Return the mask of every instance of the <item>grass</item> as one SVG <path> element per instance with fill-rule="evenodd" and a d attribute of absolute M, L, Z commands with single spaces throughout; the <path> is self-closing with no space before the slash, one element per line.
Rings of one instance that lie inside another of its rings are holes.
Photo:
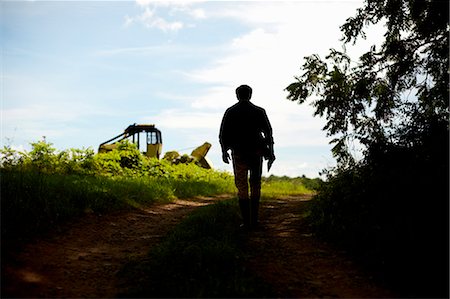
<path fill-rule="evenodd" d="M 316 192 L 311 187 L 307 187 L 307 183 L 309 179 L 295 178 L 281 178 L 272 176 L 268 178 L 263 178 L 262 183 L 261 193 L 262 199 L 274 199 L 282 197 L 290 196 L 303 195 L 312 195 Z"/>
<path fill-rule="evenodd" d="M 227 298 L 272 297 L 276 296 L 273 289 L 254 274 L 246 267 L 248 257 L 244 249 L 247 236 L 239 227 L 241 220 L 237 199 L 218 202 L 213 205 L 200 208 L 193 213 L 166 236 L 160 244 L 151 250 L 146 258 L 132 260 L 118 273 L 121 280 L 122 290 L 119 297 L 133 297 L 146 298 L 153 297 L 177 298 L 181 297 L 196 298 L 212 298 L 223 297 Z M 263 199 L 272 199 L 288 196 L 310 194 L 315 193 L 305 187 L 299 179 L 290 180 L 286 179 L 278 179 L 273 177 L 269 180 L 263 179 L 262 189 Z"/>
<path fill-rule="evenodd" d="M 210 196 L 215 194 L 236 193 L 233 177 L 227 173 L 202 169 L 195 165 L 172 165 L 165 161 L 142 160 L 143 168 L 120 168 L 118 161 L 106 161 L 113 166 L 110 170 L 104 165 L 98 169 L 80 168 L 79 172 L 67 170 L 63 162 L 40 163 L 34 161 L 0 168 L 1 188 L 1 225 L 2 239 L 18 239 L 34 235 L 87 212 L 104 213 L 115 210 L 133 208 L 158 202 L 166 202 L 176 198 L 187 198 L 200 195 Z M 235 200 L 223 202 L 199 209 L 168 235 L 162 243 L 149 253 L 149 258 L 142 260 L 131 260 L 119 274 L 125 286 L 121 295 L 127 297 L 273 297 L 272 290 L 246 269 L 246 254 L 242 249 L 245 238 L 239 228 L 240 221 L 239 210 Z M 302 180 L 271 177 L 263 180 L 262 189 L 263 198 L 277 198 L 285 196 L 313 193 L 305 185 Z"/>
<path fill-rule="evenodd" d="M 104 213 L 108 211 L 137 207 L 157 202 L 165 202 L 175 198 L 187 198 L 200 195 L 207 196 L 228 193 L 236 193 L 232 176 L 225 173 L 204 170 L 192 165 L 181 165 L 176 168 L 176 172 L 166 176 L 107 176 L 80 174 L 46 173 L 35 170 L 25 170 L 20 168 L 0 169 L 1 183 L 2 228 L 2 237 L 17 238 L 32 235 L 74 217 L 81 215 L 88 210 L 97 213 Z M 273 179 L 273 177 L 269 179 L 263 179 L 262 190 L 263 199 L 268 199 L 303 194 L 310 194 L 314 191 L 308 190 L 300 180 Z"/>
<path fill-rule="evenodd" d="M 98 213 L 150 204 L 156 202 L 164 202 L 176 198 L 181 198 L 199 195 L 210 195 L 233 192 L 233 183 L 231 177 L 214 174 L 210 176 L 185 178 L 166 177 L 112 177 L 72 174 L 53 174 L 34 171 L 8 170 L 2 169 L 0 173 L 1 179 L 2 237 L 17 238 L 32 235 L 71 218 L 81 215 L 84 211 L 89 210 Z"/>
<path fill-rule="evenodd" d="M 245 237 L 243 232 L 239 230 L 240 217 L 236 199 L 217 203 L 197 210 L 181 223 L 156 247 L 151 250 L 147 259 L 130 261 L 119 274 L 124 288 L 120 297 L 169 297 L 173 298 L 186 297 L 190 298 L 221 297 L 233 298 L 240 297 L 273 297 L 273 291 L 246 268 L 245 263 L 246 256 L 242 248 Z"/>

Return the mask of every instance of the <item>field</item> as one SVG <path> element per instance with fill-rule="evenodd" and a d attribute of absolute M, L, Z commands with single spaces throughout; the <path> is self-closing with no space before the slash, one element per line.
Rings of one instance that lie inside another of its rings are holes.
<path fill-rule="evenodd" d="M 149 257 L 134 255 L 120 267 L 119 276 L 125 286 L 119 289 L 122 296 L 177 296 L 186 295 L 199 297 L 212 296 L 266 296 L 275 293 L 244 265 L 246 257 L 239 228 L 240 218 L 235 193 L 233 176 L 229 173 L 201 168 L 193 161 L 186 158 L 186 163 L 174 163 L 169 159 L 156 160 L 145 157 L 131 144 L 124 142 L 114 151 L 104 154 L 94 154 L 92 150 L 81 150 L 75 149 L 59 152 L 49 143 L 41 141 L 32 144 L 34 149 L 28 153 L 20 153 L 8 148 L 2 150 L 1 178 L 2 192 L 2 239 L 26 244 L 28 240 L 44 237 L 47 233 L 66 229 L 68 223 L 81 223 L 93 216 L 112 215 L 113 219 L 127 213 L 133 214 L 166 205 L 179 204 L 179 200 L 228 194 L 225 201 L 221 200 L 207 207 L 201 208 L 184 220 L 148 253 Z M 262 186 L 263 202 L 281 198 L 289 198 L 313 194 L 320 183 L 319 179 L 276 177 L 263 178 Z M 86 248 L 99 237 L 95 228 L 91 235 L 88 223 L 75 239 L 79 240 L 86 239 Z M 51 258 L 59 265 L 65 262 L 56 262 L 57 252 L 48 253 L 54 246 L 39 245 L 34 251 L 45 250 L 41 259 Z M 7 294 L 14 294 L 14 284 L 2 276 L 2 281 L 7 287 Z M 3 252 L 5 260 L 16 259 L 9 257 L 11 247 Z M 9 276 L 14 277 L 15 273 L 7 264 L 5 269 Z M 189 203 L 180 213 L 190 213 Z M 156 233 L 161 234 L 166 229 L 158 226 Z M 162 225 L 169 220 L 165 218 L 157 221 Z M 148 281 L 159 281 L 148 285 Z M 155 272 L 151 269 L 165 269 Z M 174 281 L 170 277 L 180 277 Z"/>
<path fill-rule="evenodd" d="M 398 297 L 430 293 L 429 285 L 445 286 L 446 283 L 424 278 L 423 274 L 440 262 L 446 247 L 444 238 L 435 237 L 446 233 L 436 230 L 424 232 L 425 227 L 441 227 L 441 219 L 449 219 L 436 214 L 402 214 L 398 211 L 411 209 L 422 213 L 435 207 L 412 202 L 406 203 L 417 191 L 405 186 L 385 192 L 387 184 L 375 184 L 371 181 L 357 181 L 366 176 L 351 172 L 325 182 L 304 177 L 293 178 L 270 176 L 262 179 L 261 231 L 246 233 L 239 228 L 241 220 L 232 173 L 201 168 L 188 156 L 174 160 L 170 155 L 160 160 L 145 157 L 131 143 L 123 142 L 112 152 L 96 154 L 90 149 L 73 149 L 59 151 L 45 141 L 33 142 L 31 152 L 18 152 L 6 147 L 0 153 L 2 262 L 2 295 L 32 297 L 78 297 L 81 293 L 88 297 L 177 297 L 186 295 L 194 297 Z M 413 248 L 425 248 L 431 243 L 436 254 L 416 259 L 409 245 L 421 239 L 428 240 Z M 379 280 L 375 282 L 352 265 L 353 260 Z M 381 209 L 369 204 L 389 201 L 389 209 Z M 428 215 L 438 215 L 427 223 L 415 221 Z M 103 281 L 101 288 L 96 284 L 87 287 L 84 281 Z M 363 280 L 358 282 L 345 273 L 352 273 Z M 409 281 L 424 281 L 411 289 Z M 408 189 L 412 196 L 401 196 Z M 443 273 L 445 260 L 438 270 Z M 445 293 L 442 288 L 433 293 Z M 393 247 L 394 241 L 403 245 Z M 364 189 L 353 188 L 353 183 Z M 338 247 L 329 247 L 325 241 Z"/>
<path fill-rule="evenodd" d="M 32 144 L 32 150 L 28 153 L 21 153 L 8 148 L 2 150 L 1 172 L 2 212 L 2 237 L 11 238 L 19 238 L 31 236 L 73 218 L 91 212 L 99 214 L 124 209 L 131 209 L 154 203 L 170 201 L 177 198 L 189 198 L 195 196 L 208 196 L 220 194 L 235 194 L 234 180 L 230 173 L 204 169 L 188 159 L 186 163 L 174 163 L 168 159 L 157 160 L 145 157 L 130 143 L 122 142 L 118 149 L 108 153 L 96 154 L 90 149 L 74 149 L 58 152 L 50 143 L 40 141 Z M 312 194 L 312 188 L 308 189 L 307 184 L 313 185 L 316 181 L 305 178 L 292 179 L 272 177 L 264 179 L 262 187 L 264 198 L 270 198 L 300 194 Z"/>

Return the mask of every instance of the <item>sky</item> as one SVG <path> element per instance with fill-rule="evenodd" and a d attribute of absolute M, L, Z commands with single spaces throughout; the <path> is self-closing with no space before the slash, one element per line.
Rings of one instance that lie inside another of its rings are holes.
<path fill-rule="evenodd" d="M 301 72 L 304 57 L 316 53 L 325 58 L 330 48 L 342 49 L 340 26 L 362 6 L 362 0 L 341 1 L 193 1 L 157 2 L 148 0 L 126 1 L 15 1 L 1 0 L 0 5 L 1 63 L 1 144 L 28 151 L 31 143 L 45 138 L 60 150 L 71 148 L 93 148 L 96 152 L 99 144 L 121 133 L 130 124 L 155 124 L 163 133 L 163 152 L 175 150 L 188 154 L 196 147 L 207 141 L 213 144 L 208 156 L 215 168 L 232 172 L 232 167 L 221 162 L 221 152 L 218 136 L 221 119 L 226 108 L 236 103 L 235 88 L 242 84 L 249 84 L 253 89 L 252 102 L 266 110 L 274 132 L 276 160 L 270 172 L 264 167 L 263 175 L 297 176 L 318 177 L 321 170 L 336 165 L 331 153 L 330 137 L 322 130 L 326 120 L 313 116 L 313 107 L 288 101 L 285 89 Z M 374 42 L 370 39 L 349 49 L 349 53 L 356 58 Z"/>

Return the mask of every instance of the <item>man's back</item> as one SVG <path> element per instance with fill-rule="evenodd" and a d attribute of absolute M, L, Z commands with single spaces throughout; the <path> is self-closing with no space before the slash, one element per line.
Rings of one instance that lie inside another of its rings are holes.
<path fill-rule="evenodd" d="M 264 109 L 255 105 L 248 101 L 239 101 L 239 102 L 226 110 L 222 123 L 220 133 L 220 141 L 224 148 L 231 149 L 236 152 L 246 154 L 251 154 L 262 153 L 269 142 L 272 142 L 272 129 L 268 120 L 266 113 Z"/>

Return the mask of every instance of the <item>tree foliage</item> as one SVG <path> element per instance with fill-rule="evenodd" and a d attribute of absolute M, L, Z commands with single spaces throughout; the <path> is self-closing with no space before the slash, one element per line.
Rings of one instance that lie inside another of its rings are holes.
<path fill-rule="evenodd" d="M 449 1 L 385 0 L 367 0 L 363 8 L 358 9 L 356 15 L 348 19 L 341 28 L 344 43 L 356 43 L 359 37 L 365 38 L 364 30 L 367 25 L 385 22 L 384 43 L 380 46 L 374 45 L 354 63 L 346 53 L 332 49 L 324 61 L 317 54 L 306 57 L 303 67 L 304 73 L 287 87 L 288 99 L 302 103 L 313 95 L 319 96 L 312 104 L 316 108 L 315 114 L 326 118 L 327 122 L 324 128 L 330 136 L 337 137 L 331 141 L 336 144 L 332 151 L 342 166 L 355 162 L 347 149 L 350 141 L 356 140 L 364 145 L 366 149 L 376 148 L 381 144 L 393 143 L 408 146 L 413 146 L 421 142 L 420 137 L 434 130 L 446 130 L 448 126 L 449 109 L 448 90 L 449 82 L 448 67 L 449 63 L 448 46 L 449 29 L 448 22 Z"/>
<path fill-rule="evenodd" d="M 344 47 L 366 37 L 364 30 L 369 26 L 381 22 L 385 24 L 384 42 L 380 45 L 374 45 L 356 61 L 344 51 L 331 50 L 324 60 L 316 54 L 306 57 L 302 68 L 303 72 L 287 88 L 289 100 L 304 103 L 311 98 L 317 116 L 325 117 L 326 123 L 324 129 L 334 145 L 332 151 L 339 165 L 328 171 L 328 181 L 320 187 L 309 218 L 319 234 L 340 244 L 358 254 L 363 262 L 377 270 L 383 278 L 405 296 L 422 297 L 448 297 L 449 241 L 448 215 L 449 207 L 449 72 L 449 2 L 430 0 L 366 0 L 361 8 L 341 26 Z M 350 152 L 350 145 L 355 141 L 363 146 L 363 159 L 357 161 Z"/>

